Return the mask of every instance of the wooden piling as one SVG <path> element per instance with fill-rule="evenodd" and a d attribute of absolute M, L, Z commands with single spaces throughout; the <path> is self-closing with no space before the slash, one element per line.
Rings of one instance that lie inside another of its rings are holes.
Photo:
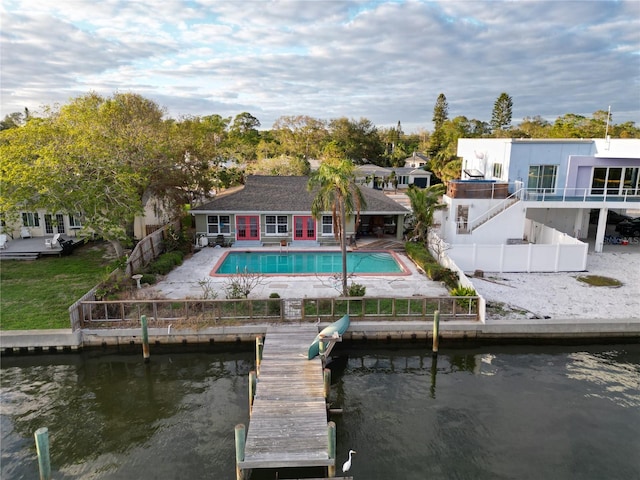
<path fill-rule="evenodd" d="M 333 465 L 328 466 L 328 477 L 335 477 L 336 471 L 336 467 L 335 463 L 336 457 L 336 426 L 335 422 L 331 421 L 328 424 L 328 454 L 329 458 L 333 460 Z"/>
<path fill-rule="evenodd" d="M 263 343 L 262 339 L 259 335 L 257 338 L 256 336 L 256 371 L 260 372 L 259 371 L 260 366 L 262 358 L 263 347 Z"/>
<path fill-rule="evenodd" d="M 257 378 L 256 371 L 250 371 L 249 374 L 249 414 L 251 415 L 253 403 L 254 400 L 257 383 Z"/>
<path fill-rule="evenodd" d="M 49 451 L 49 441 L 48 428 L 42 427 L 37 430 L 34 434 L 35 438 L 40 476 L 40 480 L 51 480 L 50 452 Z"/>
<path fill-rule="evenodd" d="M 142 315 L 141 318 L 142 337 L 143 345 L 143 357 L 145 363 L 149 362 L 150 355 L 149 350 L 148 329 L 147 324 L 147 320 L 146 315 Z"/>
<path fill-rule="evenodd" d="M 439 321 L 440 313 L 437 309 L 434 313 L 433 328 L 433 335 L 432 354 L 434 357 L 438 355 L 439 335 Z"/>
<path fill-rule="evenodd" d="M 324 392 L 325 398 L 328 402 L 330 394 L 331 374 L 331 370 L 328 368 L 324 368 L 323 373 L 324 371 Z"/>
<path fill-rule="evenodd" d="M 243 470 L 237 465 L 244 460 L 245 454 L 245 424 L 239 424 L 235 426 L 235 439 L 236 461 L 236 480 L 243 480 L 244 478 Z"/>

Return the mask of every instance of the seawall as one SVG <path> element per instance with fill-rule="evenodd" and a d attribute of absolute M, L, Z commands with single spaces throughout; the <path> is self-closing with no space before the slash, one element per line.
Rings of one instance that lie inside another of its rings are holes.
<path fill-rule="evenodd" d="M 528 342 L 537 343 L 615 342 L 634 343 L 640 342 L 640 319 L 593 319 L 589 320 L 527 320 L 514 322 L 498 321 L 485 323 L 465 322 L 440 322 L 440 339 L 453 342 L 520 343 Z M 117 329 L 86 329 L 73 332 L 69 329 L 55 330 L 0 331 L 0 351 L 3 355 L 54 352 L 71 352 L 86 349 L 117 347 L 131 347 L 142 343 L 141 328 Z M 266 324 L 212 327 L 195 329 L 149 328 L 149 346 L 166 346 L 220 344 L 255 342 L 255 338 L 266 333 Z M 386 321 L 364 322 L 352 321 L 349 329 L 342 338 L 346 342 L 431 342 L 433 337 L 433 322 L 412 322 Z"/>

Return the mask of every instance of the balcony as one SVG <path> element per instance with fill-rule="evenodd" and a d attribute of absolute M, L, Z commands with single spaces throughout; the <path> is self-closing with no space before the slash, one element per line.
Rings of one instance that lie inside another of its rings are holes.
<path fill-rule="evenodd" d="M 505 182 L 497 182 L 494 180 L 474 179 L 472 180 L 453 180 L 448 183 L 446 195 L 451 198 L 466 199 L 506 199 L 509 195 L 508 189 L 509 184 Z"/>

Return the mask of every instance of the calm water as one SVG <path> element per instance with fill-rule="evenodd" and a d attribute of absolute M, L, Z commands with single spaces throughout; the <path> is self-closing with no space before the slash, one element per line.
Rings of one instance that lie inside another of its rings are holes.
<path fill-rule="evenodd" d="M 340 252 L 303 251 L 303 252 L 228 252 L 215 273 L 220 274 L 232 274 L 245 271 L 266 274 L 326 274 L 342 272 L 342 258 Z M 347 252 L 347 272 L 352 273 L 402 273 L 403 270 L 392 254 L 385 252 Z"/>
<path fill-rule="evenodd" d="M 343 414 L 332 417 L 337 424 L 340 466 L 349 448 L 357 450 L 350 473 L 357 479 L 632 479 L 640 477 L 640 345 L 572 347 L 484 347 L 479 349 L 442 351 L 435 366 L 427 349 L 378 349 L 342 345 L 342 357 L 333 364 L 332 406 L 343 408 Z M 249 352 L 226 353 L 152 354 L 151 363 L 144 366 L 139 355 L 3 357 L 1 374 L 1 479 L 33 479 L 39 477 L 32 432 L 47 425 L 51 436 L 52 463 L 56 479 L 234 479 L 234 424 L 248 422 L 247 379 L 254 355 Z M 319 476 L 317 471 L 295 472 L 262 471 L 252 478 L 275 478 Z"/>

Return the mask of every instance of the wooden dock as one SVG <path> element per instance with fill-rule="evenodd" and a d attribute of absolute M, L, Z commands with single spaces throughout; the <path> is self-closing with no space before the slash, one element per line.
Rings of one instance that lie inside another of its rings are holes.
<path fill-rule="evenodd" d="M 333 467 L 336 459 L 330 458 L 327 411 L 324 387 L 324 374 L 322 360 L 318 356 L 312 360 L 307 359 L 308 347 L 318 333 L 318 327 L 310 324 L 298 324 L 287 326 L 270 326 L 267 331 L 262 352 L 262 358 L 257 374 L 257 381 L 244 451 L 244 460 L 237 462 L 237 467 L 242 470 L 264 468 L 308 467 Z"/>

